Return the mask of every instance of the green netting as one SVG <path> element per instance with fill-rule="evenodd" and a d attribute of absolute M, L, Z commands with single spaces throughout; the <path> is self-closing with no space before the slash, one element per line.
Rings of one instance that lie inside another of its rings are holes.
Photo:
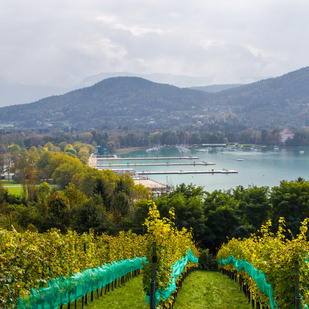
<path fill-rule="evenodd" d="M 141 269 L 146 258 L 137 258 L 133 259 L 128 259 L 110 263 L 111 264 L 105 264 L 99 267 L 85 270 L 85 271 L 75 274 L 67 278 L 62 277 L 50 280 L 47 288 L 41 287 L 38 291 L 32 289 L 29 299 L 20 299 L 17 308 L 21 308 L 25 309 L 29 308 L 36 309 L 51 309 L 58 308 L 62 305 L 67 304 L 86 295 L 91 292 L 103 287 L 117 279 L 135 270 Z"/>
<path fill-rule="evenodd" d="M 226 260 L 222 259 L 217 263 L 220 264 L 234 264 L 235 267 L 237 271 L 244 270 L 245 270 L 248 275 L 252 277 L 259 288 L 263 293 L 269 297 L 269 301 L 272 309 L 277 306 L 277 304 L 274 300 L 273 295 L 273 290 L 271 285 L 267 283 L 266 278 L 264 273 L 254 268 L 254 266 L 246 261 L 245 259 L 242 259 L 238 261 L 233 255 L 230 255 Z"/>
<path fill-rule="evenodd" d="M 197 264 L 198 262 L 198 258 L 194 256 L 194 255 L 189 248 L 187 255 L 173 265 L 172 266 L 173 271 L 172 272 L 172 276 L 170 279 L 170 285 L 164 290 L 160 289 L 155 291 L 155 306 L 158 306 L 157 305 L 161 299 L 161 297 L 165 300 L 167 300 L 176 289 L 176 278 L 180 276 L 189 261 L 190 261 Z M 148 304 L 150 304 L 150 296 L 146 294 L 146 299 Z"/>

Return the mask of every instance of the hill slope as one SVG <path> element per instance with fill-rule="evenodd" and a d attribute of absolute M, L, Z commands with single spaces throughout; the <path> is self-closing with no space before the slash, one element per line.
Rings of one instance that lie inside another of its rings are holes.
<path fill-rule="evenodd" d="M 151 129 L 190 129 L 199 126 L 215 130 L 235 130 L 251 127 L 257 129 L 289 128 L 294 129 L 309 125 L 309 66 L 279 77 L 265 80 L 215 93 L 210 93 L 151 82 L 142 78 L 130 77 L 109 78 L 89 87 L 73 91 L 63 95 L 46 98 L 34 103 L 5 107 L 0 109 L 0 123 L 12 123 L 17 126 L 27 127 L 70 126 L 81 128 L 110 128 L 121 127 Z"/>
<path fill-rule="evenodd" d="M 213 102 L 217 105 L 233 111 L 244 125 L 255 128 L 264 128 L 287 127 L 294 129 L 309 125 L 309 67 L 307 67 L 284 75 L 280 77 L 264 80 L 258 82 L 224 91 L 217 93 Z"/>
<path fill-rule="evenodd" d="M 94 127 L 101 128 L 128 127 L 145 128 L 153 126 L 160 128 L 166 128 L 179 125 L 179 120 L 186 116 L 190 117 L 200 112 L 204 105 L 209 94 L 188 89 L 181 89 L 173 86 L 154 83 L 141 78 L 131 77 L 118 77 L 104 80 L 90 87 L 85 88 L 73 91 L 61 96 L 55 96 L 43 99 L 35 103 L 11 106 L 0 109 L 0 122 L 8 121 L 25 127 L 44 126 L 54 125 L 55 126 L 68 125 L 76 127 Z"/>

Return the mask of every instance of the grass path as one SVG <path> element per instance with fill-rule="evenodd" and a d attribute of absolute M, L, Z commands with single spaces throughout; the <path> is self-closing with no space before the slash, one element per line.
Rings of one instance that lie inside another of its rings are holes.
<path fill-rule="evenodd" d="M 212 308 L 230 308 L 247 309 L 251 308 L 243 292 L 239 290 L 238 284 L 227 277 L 218 272 L 196 271 L 189 276 L 184 282 L 182 287 L 179 292 L 173 309 L 185 309 Z"/>
<path fill-rule="evenodd" d="M 186 278 L 178 294 L 174 309 L 182 309 L 219 308 L 228 308 L 249 309 L 252 307 L 248 304 L 247 300 L 242 291 L 239 291 L 239 287 L 236 282 L 232 281 L 227 277 L 218 272 L 196 271 Z M 145 309 L 149 308 L 146 302 L 142 289 L 142 276 L 132 279 L 123 286 L 116 289 L 99 298 L 95 298 L 94 302 L 89 302 L 88 306 L 84 306 L 85 309 Z M 81 303 L 79 300 L 78 304 L 78 308 L 81 308 Z"/>

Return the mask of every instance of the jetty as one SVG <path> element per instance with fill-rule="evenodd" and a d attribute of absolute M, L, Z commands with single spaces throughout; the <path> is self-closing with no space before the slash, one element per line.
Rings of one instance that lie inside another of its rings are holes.
<path fill-rule="evenodd" d="M 237 170 L 233 170 L 223 169 L 221 170 L 217 170 L 199 171 L 181 171 L 183 170 L 177 171 L 148 171 L 136 172 L 136 174 L 140 176 L 145 175 L 169 175 L 176 174 L 180 175 L 191 174 L 237 174 L 238 172 Z"/>
<path fill-rule="evenodd" d="M 181 156 L 179 157 L 128 157 L 124 158 L 118 157 L 96 157 L 96 160 L 99 161 L 108 161 L 110 160 L 127 161 L 150 160 L 198 160 L 199 158 L 200 157 L 189 156 L 185 156 L 181 157 Z"/>
<path fill-rule="evenodd" d="M 116 164 L 118 163 L 99 164 L 96 166 L 101 167 L 116 167 L 139 166 L 200 166 L 215 165 L 215 163 L 211 162 L 185 162 L 173 163 L 169 162 L 163 163 L 164 162 L 160 163 L 122 163 Z"/>

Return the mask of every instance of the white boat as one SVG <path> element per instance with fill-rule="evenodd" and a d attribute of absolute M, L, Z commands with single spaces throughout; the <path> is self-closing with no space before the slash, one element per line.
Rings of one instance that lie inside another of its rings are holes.
<path fill-rule="evenodd" d="M 192 151 L 187 147 L 188 146 L 183 145 L 176 145 L 176 147 L 180 154 L 181 153 L 188 153 Z"/>
<path fill-rule="evenodd" d="M 158 146 L 160 145 L 156 146 L 155 146 L 151 148 L 149 148 L 145 151 L 148 153 L 153 152 L 157 152 L 161 150 L 162 146 Z"/>

